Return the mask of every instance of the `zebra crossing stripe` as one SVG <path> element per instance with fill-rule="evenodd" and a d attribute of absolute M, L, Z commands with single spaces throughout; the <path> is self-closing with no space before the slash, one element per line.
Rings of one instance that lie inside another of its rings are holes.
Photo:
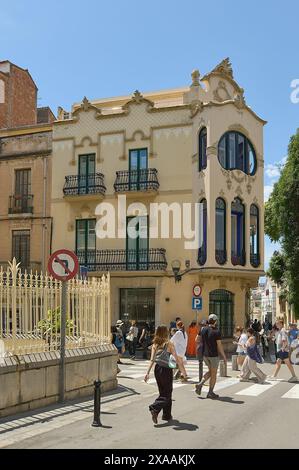
<path fill-rule="evenodd" d="M 298 384 L 294 386 L 288 391 L 288 392 L 284 394 L 281 398 L 288 398 L 295 399 L 299 399 L 299 384 Z"/>
<path fill-rule="evenodd" d="M 262 384 L 255 384 L 236 393 L 235 394 L 235 395 L 252 396 L 258 396 L 275 386 L 278 385 L 279 382 L 270 382 L 272 383 Z"/>

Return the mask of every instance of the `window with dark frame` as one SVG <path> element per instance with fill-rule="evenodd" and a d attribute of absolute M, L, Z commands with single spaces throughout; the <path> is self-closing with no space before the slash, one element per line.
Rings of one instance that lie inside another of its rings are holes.
<path fill-rule="evenodd" d="M 215 217 L 215 257 L 218 264 L 222 265 L 227 261 L 226 246 L 226 205 L 225 201 L 221 198 L 216 198 Z"/>
<path fill-rule="evenodd" d="M 198 251 L 198 264 L 203 266 L 206 262 L 207 258 L 207 203 L 206 199 L 202 199 L 200 202 L 200 223 L 202 226 L 202 243 Z"/>
<path fill-rule="evenodd" d="M 259 241 L 259 208 L 254 204 L 253 203 L 250 207 L 250 262 L 253 267 L 258 267 L 260 264 Z"/>
<path fill-rule="evenodd" d="M 12 258 L 16 258 L 17 263 L 21 263 L 21 267 L 24 271 L 24 269 L 29 269 L 30 265 L 30 230 L 16 230 L 12 232 Z"/>
<path fill-rule="evenodd" d="M 245 247 L 245 207 L 240 198 L 235 198 L 231 205 L 231 261 L 233 265 L 245 265 L 246 260 Z"/>
<path fill-rule="evenodd" d="M 256 155 L 253 146 L 247 137 L 242 134 L 243 133 L 233 131 L 225 133 L 221 138 L 218 145 L 218 159 L 222 167 L 227 170 L 231 170 L 238 169 L 249 175 L 254 175 L 257 168 Z"/>
<path fill-rule="evenodd" d="M 207 130 L 208 129 L 204 128 L 200 131 L 199 136 L 199 171 L 203 171 L 202 170 L 207 168 Z"/>

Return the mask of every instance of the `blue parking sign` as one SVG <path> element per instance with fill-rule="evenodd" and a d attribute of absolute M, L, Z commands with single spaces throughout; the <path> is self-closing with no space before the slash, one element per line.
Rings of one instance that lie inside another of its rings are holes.
<path fill-rule="evenodd" d="M 192 309 L 195 310 L 202 310 L 202 297 L 193 297 L 192 300 Z"/>

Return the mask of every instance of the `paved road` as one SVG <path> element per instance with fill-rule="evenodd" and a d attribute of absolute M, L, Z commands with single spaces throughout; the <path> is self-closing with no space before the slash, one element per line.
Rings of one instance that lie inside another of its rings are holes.
<path fill-rule="evenodd" d="M 173 410 L 174 421 L 167 423 L 161 421 L 154 427 L 147 407 L 158 393 L 153 379 L 147 385 L 142 380 L 147 366 L 146 361 L 134 361 L 126 360 L 119 377 L 119 387 L 117 391 L 106 396 L 103 401 L 102 428 L 92 428 L 93 410 L 93 400 L 73 403 L 61 408 L 57 406 L 8 419 L 0 419 L 0 447 L 13 448 L 100 448 L 108 449 L 153 448 L 209 448 L 298 448 L 299 438 L 298 424 L 299 408 L 299 385 L 286 382 L 289 376 L 286 367 L 282 367 L 279 381 L 269 381 L 265 386 L 253 383 L 240 383 L 234 372 L 229 372 L 230 377 L 220 378 L 216 387 L 221 397 L 218 401 L 206 399 L 207 386 L 203 388 L 202 396 L 198 397 L 194 392 L 194 385 L 197 375 L 197 361 L 189 361 L 187 369 L 191 379 L 189 384 L 175 383 Z M 272 372 L 273 366 L 263 363 L 262 368 L 266 373 Z M 299 366 L 295 368 L 299 376 Z"/>

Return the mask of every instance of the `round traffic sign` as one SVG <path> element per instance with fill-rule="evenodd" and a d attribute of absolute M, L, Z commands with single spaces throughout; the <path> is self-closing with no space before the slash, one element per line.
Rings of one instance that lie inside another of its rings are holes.
<path fill-rule="evenodd" d="M 50 257 L 48 263 L 48 272 L 56 279 L 62 281 L 67 281 L 73 278 L 77 275 L 79 268 L 79 262 L 77 256 L 71 251 L 65 249 L 61 249 L 53 253 Z"/>
<path fill-rule="evenodd" d="M 197 284 L 193 286 L 193 295 L 196 297 L 200 297 L 202 292 L 202 289 L 200 285 L 198 284 Z"/>

